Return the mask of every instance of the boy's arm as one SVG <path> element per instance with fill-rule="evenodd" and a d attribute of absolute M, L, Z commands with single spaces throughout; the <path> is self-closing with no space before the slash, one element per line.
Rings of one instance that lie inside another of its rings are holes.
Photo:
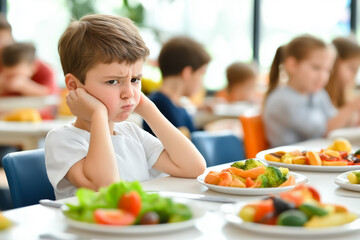
<path fill-rule="evenodd" d="M 67 102 L 73 114 L 85 121 L 91 121 L 90 134 L 90 140 L 88 153 L 86 157 L 79 161 L 71 167 L 66 176 L 67 179 L 76 187 L 84 187 L 96 190 L 100 187 L 106 186 L 120 179 L 110 134 L 110 130 L 108 120 L 108 115 L 106 107 L 98 100 L 87 93 L 84 89 L 78 88 L 78 89 L 70 91 L 67 98 Z"/>
<path fill-rule="evenodd" d="M 50 94 L 49 88 L 36 82 L 24 76 L 16 76 L 7 81 L 7 90 L 10 92 L 15 92 L 25 96 L 43 96 L 49 94 Z"/>
<path fill-rule="evenodd" d="M 154 104 L 147 97 L 142 94 L 142 96 L 139 104 L 135 111 L 142 116 L 155 134 L 162 143 L 165 149 L 161 154 L 153 167 L 156 169 L 176 177 L 181 177 L 194 178 L 202 174 L 206 167 L 205 159 L 187 137 L 186 137 L 164 117 Z"/>

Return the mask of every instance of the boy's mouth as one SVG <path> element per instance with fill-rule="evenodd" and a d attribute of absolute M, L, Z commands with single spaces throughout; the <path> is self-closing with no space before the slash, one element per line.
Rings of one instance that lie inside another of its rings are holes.
<path fill-rule="evenodd" d="M 134 105 L 132 104 L 128 104 L 130 105 L 125 105 L 121 107 L 122 110 L 127 111 L 131 111 L 132 110 Z"/>

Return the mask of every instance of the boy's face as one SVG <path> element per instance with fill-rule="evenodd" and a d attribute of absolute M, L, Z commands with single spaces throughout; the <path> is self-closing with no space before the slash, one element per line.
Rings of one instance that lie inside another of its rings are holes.
<path fill-rule="evenodd" d="M 191 71 L 191 73 L 186 81 L 185 94 L 183 95 L 187 96 L 191 96 L 196 93 L 200 91 L 203 85 L 203 79 L 207 69 L 207 65 L 204 65 L 195 71 Z"/>
<path fill-rule="evenodd" d="M 2 74 L 4 77 L 4 78 L 9 80 L 12 79 L 17 76 L 22 76 L 27 78 L 31 78 L 34 72 L 34 64 L 29 63 L 25 62 L 23 62 L 11 67 L 6 67 L 4 66 L 2 70 Z"/>
<path fill-rule="evenodd" d="M 233 102 L 240 101 L 247 101 L 251 100 L 254 94 L 256 86 L 256 78 L 248 78 L 250 79 L 246 79 L 244 82 L 235 84 L 230 90 L 229 93 L 229 100 Z"/>
<path fill-rule="evenodd" d="M 118 122 L 126 120 L 137 106 L 140 100 L 141 92 L 141 82 L 143 61 L 139 60 L 135 64 L 131 65 L 125 63 L 121 63 L 114 62 L 110 64 L 105 64 L 101 63 L 92 68 L 87 72 L 84 86 L 83 87 L 87 92 L 102 102 L 108 108 L 109 121 Z"/>

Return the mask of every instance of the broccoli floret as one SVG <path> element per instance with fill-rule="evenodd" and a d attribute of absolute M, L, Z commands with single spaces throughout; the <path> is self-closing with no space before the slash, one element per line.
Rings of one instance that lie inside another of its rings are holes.
<path fill-rule="evenodd" d="M 268 183 L 268 179 L 266 175 L 264 174 L 261 175 L 257 177 L 261 180 L 261 183 L 260 188 L 264 188 L 269 187 Z"/>
<path fill-rule="evenodd" d="M 245 161 L 243 160 L 244 161 L 239 161 L 232 164 L 231 163 L 231 167 L 235 167 L 240 169 L 244 169 L 245 165 Z"/>
<path fill-rule="evenodd" d="M 264 166 L 263 163 L 260 162 L 260 161 L 253 159 L 248 159 L 247 161 L 246 159 L 245 165 L 243 169 L 246 170 L 248 170 L 256 167 L 263 166 Z"/>
<path fill-rule="evenodd" d="M 268 187 L 275 187 L 279 186 L 283 181 L 284 183 L 284 179 L 286 180 L 285 176 L 284 178 L 282 172 L 277 168 L 272 166 L 268 166 L 266 169 L 265 174 L 262 175 L 265 175 L 267 178 L 268 182 Z"/>
<path fill-rule="evenodd" d="M 262 164 L 260 161 L 253 159 L 249 159 L 247 160 L 239 161 L 232 164 L 231 167 L 234 167 L 245 170 L 248 170 L 256 167 L 263 166 L 263 162 Z"/>

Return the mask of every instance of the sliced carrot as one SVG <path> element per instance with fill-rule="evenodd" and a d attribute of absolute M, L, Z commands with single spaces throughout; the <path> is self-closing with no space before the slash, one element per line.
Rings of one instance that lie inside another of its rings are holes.
<path fill-rule="evenodd" d="M 349 164 L 345 161 L 341 161 L 343 160 L 337 161 L 327 161 L 323 160 L 322 163 L 323 166 L 346 166 Z"/>
<path fill-rule="evenodd" d="M 322 164 L 320 157 L 318 153 L 313 151 L 309 151 L 306 153 L 306 157 L 308 158 L 310 165 L 316 165 L 321 166 Z"/>
<path fill-rule="evenodd" d="M 247 176 L 246 181 L 245 183 L 246 187 L 250 187 L 254 185 L 255 183 L 249 176 L 248 178 Z"/>
<path fill-rule="evenodd" d="M 281 187 L 292 186 L 296 184 L 295 177 L 292 175 L 290 175 L 287 180 L 277 187 Z"/>
<path fill-rule="evenodd" d="M 262 180 L 261 179 L 257 179 L 253 185 L 249 187 L 252 188 L 260 188 L 261 184 L 262 184 Z"/>
<path fill-rule="evenodd" d="M 249 177 L 252 179 L 256 179 L 259 175 L 264 174 L 266 169 L 265 166 L 261 166 L 257 167 L 247 170 L 246 171 L 235 167 L 231 167 L 227 170 L 234 174 L 243 178 L 245 178 Z"/>
<path fill-rule="evenodd" d="M 212 171 L 210 171 L 206 176 L 204 180 L 205 183 L 211 184 L 218 185 L 221 179 L 220 178 L 220 172 Z"/>

